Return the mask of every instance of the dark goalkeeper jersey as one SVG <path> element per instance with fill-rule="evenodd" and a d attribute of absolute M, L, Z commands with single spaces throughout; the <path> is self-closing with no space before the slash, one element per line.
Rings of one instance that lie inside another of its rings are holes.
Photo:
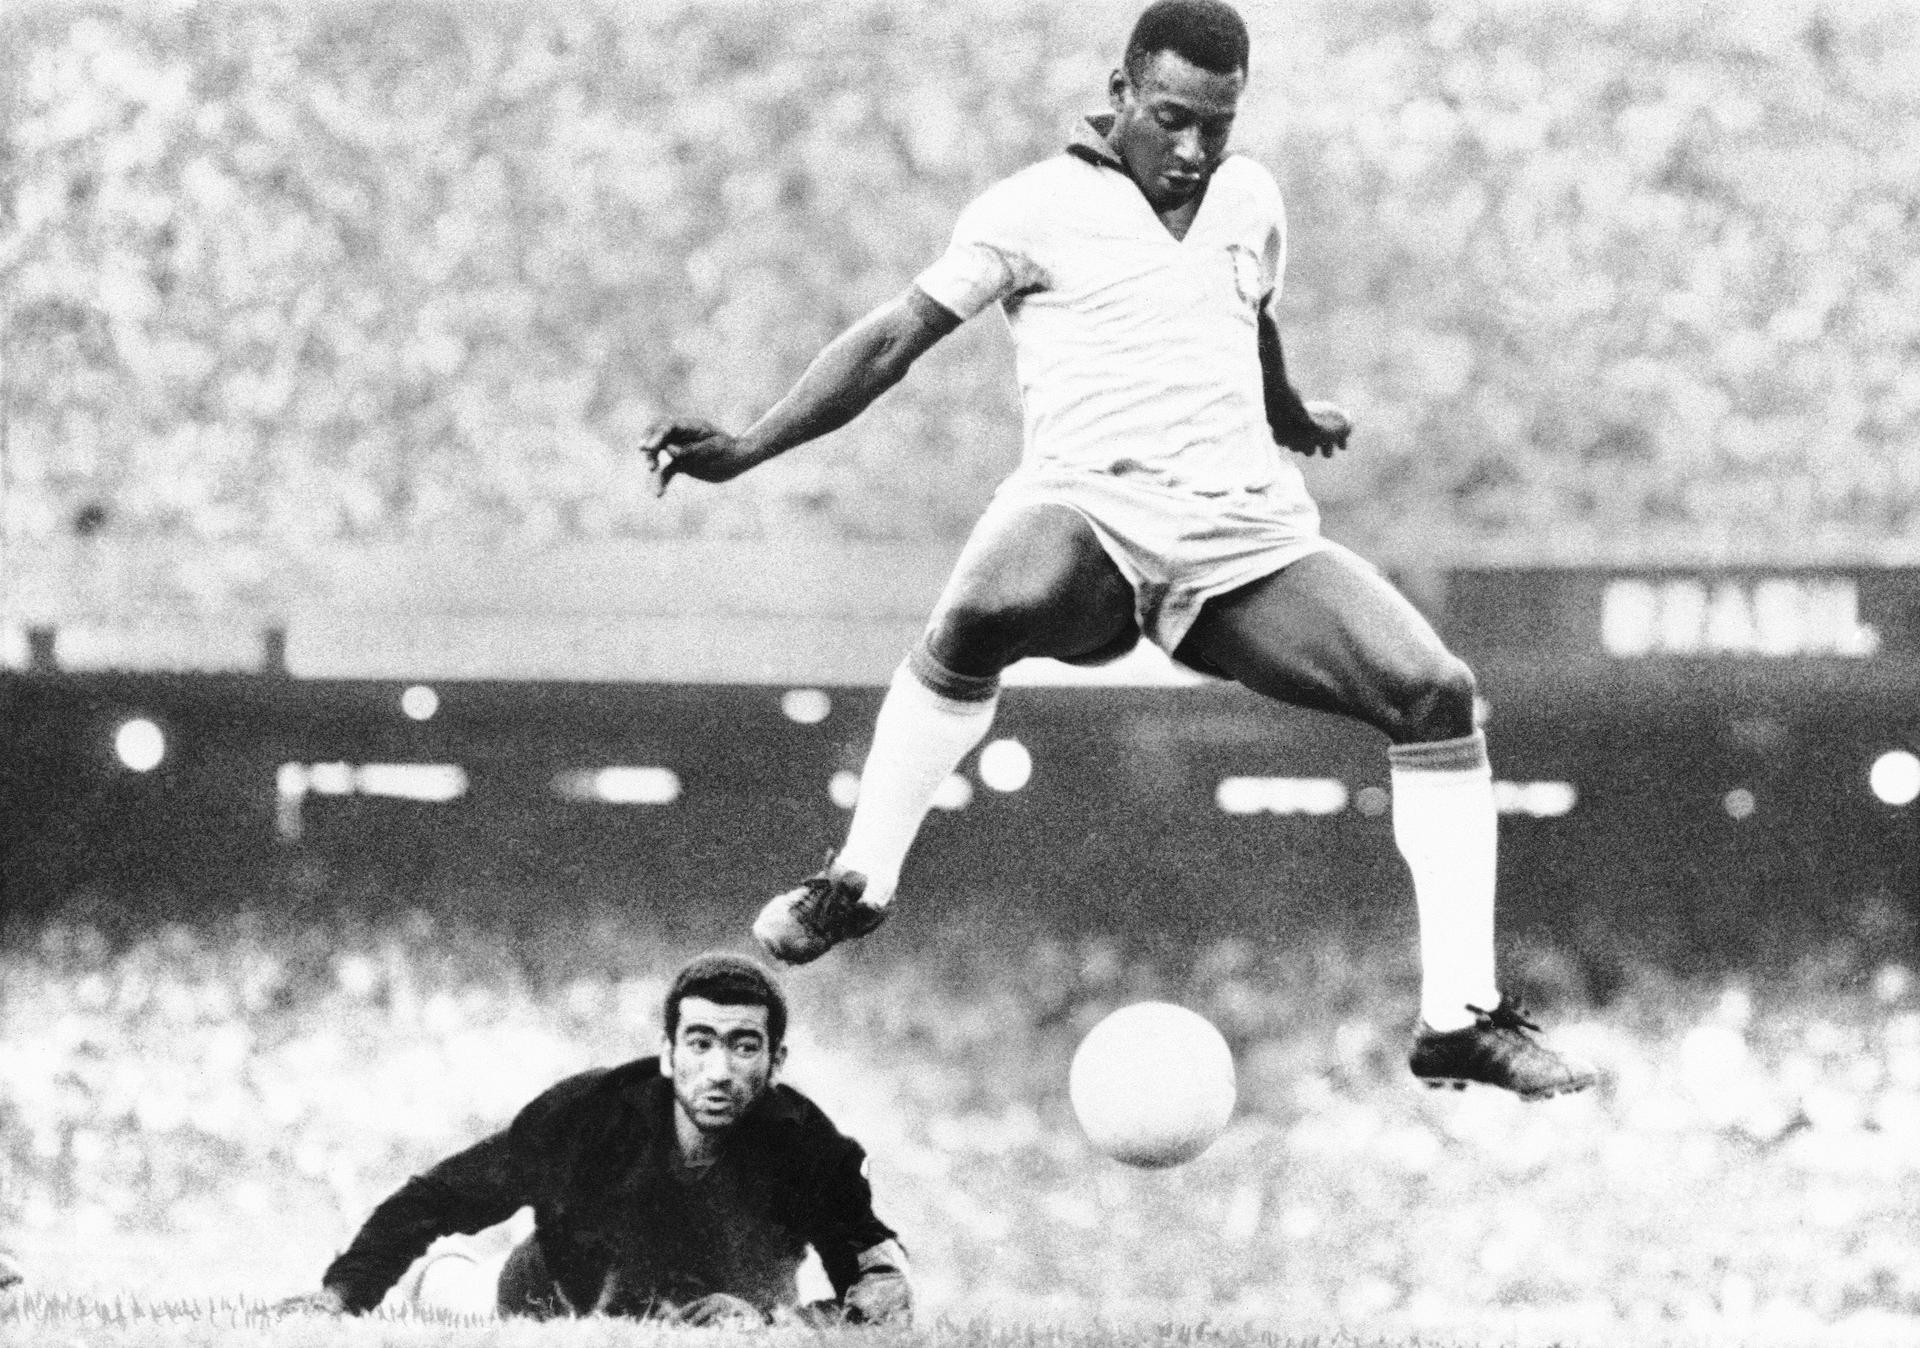
<path fill-rule="evenodd" d="M 655 1056 L 567 1078 L 535 1099 L 502 1131 L 416 1175 L 378 1206 L 323 1278 L 355 1312 L 370 1309 L 439 1235 L 482 1230 L 531 1205 L 535 1216 L 535 1240 L 557 1287 L 576 1311 L 644 1315 L 664 1303 L 680 1306 L 715 1291 L 737 1295 L 768 1311 L 797 1301 L 795 1276 L 809 1245 L 818 1253 L 838 1297 L 861 1278 L 857 1256 L 895 1235 L 873 1212 L 864 1152 L 799 1091 L 778 1084 L 729 1133 L 713 1165 L 694 1172 L 680 1164 L 673 1123 L 674 1096 Z"/>

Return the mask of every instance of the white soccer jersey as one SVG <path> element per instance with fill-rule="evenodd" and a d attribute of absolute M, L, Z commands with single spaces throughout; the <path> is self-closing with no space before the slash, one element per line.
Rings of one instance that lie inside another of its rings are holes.
<path fill-rule="evenodd" d="M 1300 472 L 1276 446 L 1265 417 L 1255 316 L 1279 289 L 1287 245 L 1281 195 L 1271 175 L 1248 158 L 1230 157 L 1218 166 L 1185 239 L 1175 239 L 1104 143 L 1104 119 L 1091 119 L 1068 152 L 1025 169 L 988 189 L 961 213 L 948 251 L 915 282 L 929 297 L 964 319 L 1000 301 L 1014 338 L 1025 425 L 1024 468 L 1109 472 L 1203 495 L 1250 490 L 1305 494 Z"/>

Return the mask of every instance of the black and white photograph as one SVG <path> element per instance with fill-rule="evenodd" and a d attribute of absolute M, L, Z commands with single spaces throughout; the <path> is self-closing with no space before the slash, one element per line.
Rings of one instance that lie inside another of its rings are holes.
<path fill-rule="evenodd" d="M 0 1340 L 27 1348 L 665 1348 L 1871 1348 L 1920 1342 L 1920 5 L 1876 0 L 0 0 Z"/>

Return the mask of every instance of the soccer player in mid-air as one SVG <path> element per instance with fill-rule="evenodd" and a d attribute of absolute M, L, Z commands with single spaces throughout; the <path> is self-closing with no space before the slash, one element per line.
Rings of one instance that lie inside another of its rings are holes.
<path fill-rule="evenodd" d="M 1287 243 L 1280 191 L 1266 170 L 1226 149 L 1249 68 L 1245 23 L 1223 0 L 1160 0 L 1141 13 L 1108 88 L 1111 111 L 1087 118 L 1063 152 L 993 185 L 961 213 L 949 249 L 900 296 L 865 316 L 823 350 L 786 395 L 740 436 L 691 417 L 662 420 L 641 441 L 661 492 L 679 475 L 717 483 L 846 424 L 902 377 L 917 358 L 967 319 L 997 302 L 1014 337 L 1025 424 L 1025 453 L 972 532 L 923 635 L 894 675 L 879 714 L 847 840 L 823 871 L 766 905 L 753 930 L 771 956 L 797 965 L 880 925 L 935 789 L 983 737 L 993 717 L 1002 670 L 1024 656 L 1096 663 L 1123 655 L 1143 634 L 1181 662 L 1289 704 L 1356 717 L 1388 737 L 1395 840 L 1413 874 L 1424 982 L 1410 1068 L 1433 1086 L 1481 1081 L 1534 1099 L 1589 1087 L 1594 1071 L 1550 1047 L 1496 983 L 1494 941 L 1496 815 L 1486 743 L 1475 719 L 1475 679 L 1414 607 L 1369 564 L 1323 537 L 1299 467 L 1275 448 L 1326 457 L 1345 447 L 1352 422 L 1337 407 L 1303 401 L 1286 373 L 1276 313 Z"/>

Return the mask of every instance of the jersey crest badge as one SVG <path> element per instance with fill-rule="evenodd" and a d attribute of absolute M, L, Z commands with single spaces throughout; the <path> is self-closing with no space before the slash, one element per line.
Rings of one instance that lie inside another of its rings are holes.
<path fill-rule="evenodd" d="M 1259 257 L 1251 249 L 1237 243 L 1228 245 L 1227 251 L 1233 274 L 1236 291 L 1240 299 L 1252 307 L 1257 307 L 1262 299 L 1263 290 Z"/>

